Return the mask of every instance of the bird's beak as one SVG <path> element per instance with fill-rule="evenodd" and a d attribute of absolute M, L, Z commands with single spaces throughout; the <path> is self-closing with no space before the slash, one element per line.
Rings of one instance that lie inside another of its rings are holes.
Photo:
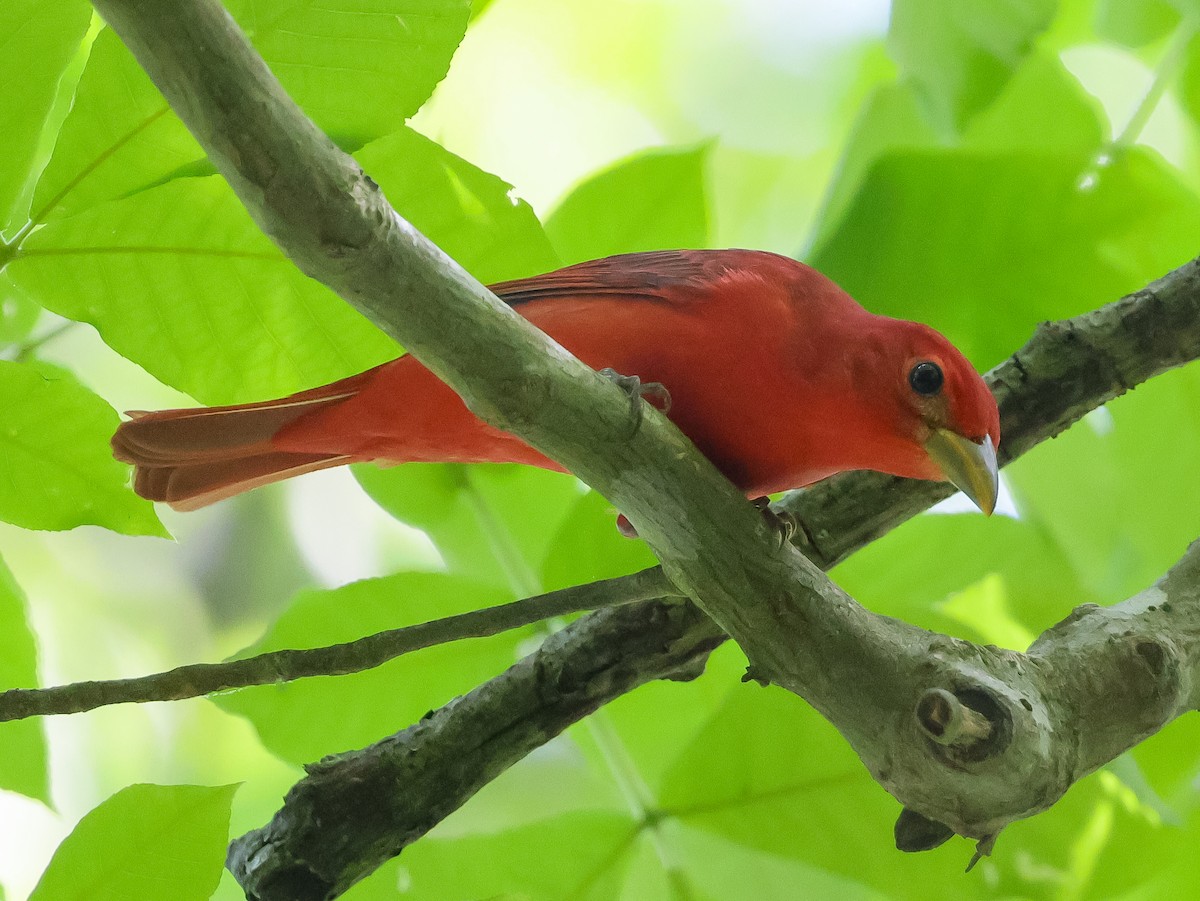
<path fill-rule="evenodd" d="M 993 512 L 998 494 L 998 468 L 995 446 L 990 436 L 985 437 L 979 444 L 947 429 L 938 429 L 930 435 L 924 446 L 929 456 L 941 470 L 947 480 L 957 487 L 988 516 Z"/>

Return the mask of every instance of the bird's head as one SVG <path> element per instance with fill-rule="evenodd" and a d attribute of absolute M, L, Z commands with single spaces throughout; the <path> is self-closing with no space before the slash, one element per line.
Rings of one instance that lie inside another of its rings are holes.
<path fill-rule="evenodd" d="M 871 365 L 879 367 L 872 381 L 884 383 L 885 416 L 892 419 L 890 433 L 901 441 L 894 475 L 952 482 L 986 514 L 993 512 L 998 492 L 998 469 L 996 450 L 1000 439 L 999 412 L 993 395 L 974 367 L 945 337 L 926 325 L 889 319 L 885 335 L 876 345 Z"/>

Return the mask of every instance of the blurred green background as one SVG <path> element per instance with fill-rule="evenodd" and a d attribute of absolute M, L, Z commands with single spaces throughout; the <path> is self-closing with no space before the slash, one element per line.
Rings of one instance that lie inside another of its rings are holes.
<path fill-rule="evenodd" d="M 821 268 L 871 309 L 935 324 L 985 370 L 1021 344 L 1039 321 L 1078 313 L 1124 295 L 1200 253 L 1200 1 L 1186 0 L 475 0 L 326 0 L 322 3 L 240 0 L 228 6 L 299 103 L 383 185 L 396 208 L 486 282 L 612 253 L 665 247 L 748 246 L 792 254 Z M 123 47 L 80 0 L 7 0 L 0 8 L 0 235 L 0 688 L 137 675 L 256 648 L 324 644 L 652 564 L 645 547 L 616 536 L 611 508 L 569 476 L 503 467 L 418 466 L 324 472 L 182 516 L 134 498 L 106 443 L 121 410 L 262 399 L 324 382 L 386 359 L 398 349 L 338 300 L 294 271 L 259 233 Z M 626 697 L 525 760 L 347 897 L 452 900 L 492 898 L 738 901 L 804 898 L 1174 899 L 1195 894 L 1200 729 L 1187 717 L 1074 788 L 1052 811 L 1005 831 L 994 856 L 963 876 L 972 848 L 958 839 L 929 854 L 902 855 L 891 847 L 897 804 L 873 783 L 833 730 L 791 695 L 739 683 L 744 658 L 725 646 L 695 684 L 655 684 Z M 0 881 L 4 898 L 239 898 L 222 867 L 226 839 L 266 822 L 307 761 L 391 734 L 525 654 L 542 633 L 532 630 L 420 653 L 358 676 L 313 680 L 199 700 L 0 725 Z M 1004 515 L 925 514 L 849 560 L 833 577 L 870 608 L 977 641 L 1018 648 L 1081 602 L 1114 603 L 1154 581 L 1200 533 L 1200 369 L 1193 363 L 1123 397 L 1005 471 Z"/>

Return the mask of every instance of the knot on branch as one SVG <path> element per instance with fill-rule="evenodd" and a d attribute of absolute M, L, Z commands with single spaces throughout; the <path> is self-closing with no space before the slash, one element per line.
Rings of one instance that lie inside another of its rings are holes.
<path fill-rule="evenodd" d="M 1011 720 L 1000 705 L 985 692 L 971 689 L 960 689 L 957 693 L 941 688 L 930 688 L 919 698 L 914 713 L 918 727 L 930 742 L 935 744 L 944 754 L 958 762 L 977 761 L 1001 751 L 1011 735 Z"/>
<path fill-rule="evenodd" d="M 1163 675 L 1168 670 L 1168 654 L 1163 644 L 1155 640 L 1142 639 L 1134 643 L 1134 651 L 1144 664 L 1152 677 L 1157 678 Z"/>
<path fill-rule="evenodd" d="M 993 648 L 953 648 L 936 650 L 914 681 L 908 703 L 898 710 L 894 735 L 871 761 L 876 778 L 907 808 L 937 826 L 909 817 L 897 825 L 897 839 L 905 849 L 923 850 L 950 832 L 978 840 L 992 839 L 1013 821 L 1051 806 L 1072 781 L 1072 755 L 1064 755 L 1052 732 L 1053 718 L 1044 693 L 1043 677 L 1037 664 L 1024 655 Z"/>
<path fill-rule="evenodd" d="M 1106 691 L 1110 704 L 1123 710 L 1128 724 L 1137 726 L 1148 734 L 1156 730 L 1175 714 L 1187 690 L 1177 648 L 1169 639 L 1137 631 L 1129 630 L 1115 640 L 1111 681 L 1116 682 Z"/>

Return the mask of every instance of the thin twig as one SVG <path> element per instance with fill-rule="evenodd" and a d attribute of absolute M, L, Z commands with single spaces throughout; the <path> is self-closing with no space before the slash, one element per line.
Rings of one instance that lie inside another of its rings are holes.
<path fill-rule="evenodd" d="M 555 591 L 510 603 L 374 634 L 352 642 L 312 649 L 286 649 L 222 663 L 193 664 L 142 677 L 77 683 L 41 689 L 13 689 L 0 694 L 0 723 L 35 716 L 77 713 L 115 704 L 181 700 L 256 685 L 270 684 L 318 675 L 343 675 L 370 669 L 409 652 L 462 639 L 487 637 L 552 617 L 679 594 L 657 566 L 631 575 Z"/>

